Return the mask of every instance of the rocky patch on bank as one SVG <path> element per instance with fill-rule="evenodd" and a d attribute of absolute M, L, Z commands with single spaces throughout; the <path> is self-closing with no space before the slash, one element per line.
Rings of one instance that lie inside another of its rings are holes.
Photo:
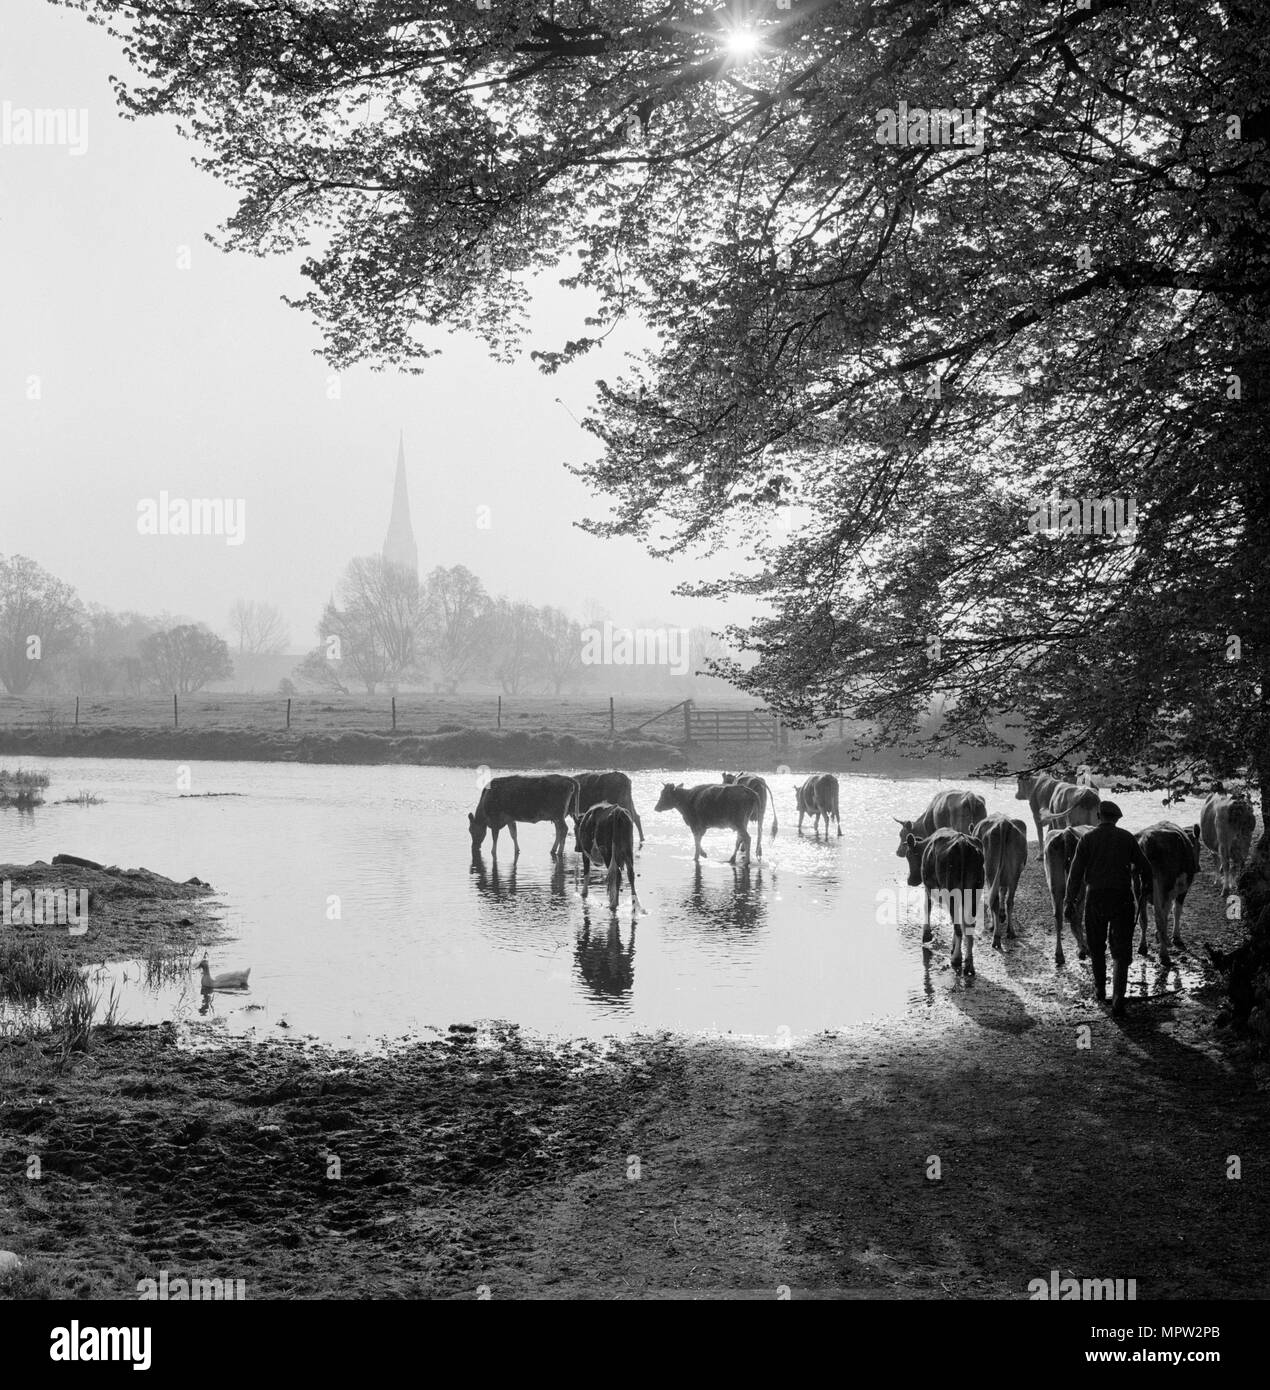
<path fill-rule="evenodd" d="M 145 867 L 122 869 L 70 854 L 57 854 L 50 863 L 0 864 L 0 902 L 3 906 L 3 932 L 8 943 L 40 937 L 54 942 L 79 964 L 146 955 L 150 948 L 216 940 L 220 923 L 209 902 L 214 890 L 197 876 L 179 883 Z M 66 921 L 60 918 L 58 904 L 87 905 L 83 934 L 72 934 Z"/>

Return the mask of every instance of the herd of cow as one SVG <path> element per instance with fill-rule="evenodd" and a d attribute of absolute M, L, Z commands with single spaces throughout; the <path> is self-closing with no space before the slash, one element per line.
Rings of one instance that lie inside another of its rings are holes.
<path fill-rule="evenodd" d="M 1014 936 L 1014 898 L 1029 853 L 1026 821 L 997 812 L 989 814 L 983 797 L 974 791 L 948 790 L 937 793 L 916 820 L 901 820 L 897 855 L 908 860 L 908 885 L 924 889 L 923 943 L 931 941 L 931 902 L 944 906 L 953 924 L 952 967 L 973 976 L 974 926 L 982 899 L 993 922 L 993 947 Z M 626 871 L 635 910 L 640 911 L 634 876 L 635 832 L 642 848 L 644 835 L 627 773 L 516 775 L 493 778 L 483 789 L 469 824 L 474 855 L 490 830 L 495 858 L 499 831 L 507 827 L 518 855 L 517 823 L 551 821 L 556 828 L 551 857 L 562 856 L 570 818 L 574 823 L 574 850 L 582 856 L 582 896 L 586 898 L 592 863 L 605 868 L 610 908 L 618 907 L 622 871 Z M 1142 870 L 1134 880 L 1141 953 L 1147 954 L 1147 903 L 1152 904 L 1162 965 L 1170 965 L 1169 944 L 1184 949 L 1179 927 L 1186 895 L 1198 872 L 1201 843 L 1217 856 L 1223 893 L 1232 892 L 1249 851 L 1256 820 L 1248 800 L 1217 790 L 1206 799 L 1199 824 L 1186 829 L 1170 821 L 1156 821 L 1135 836 L 1151 869 L 1150 883 Z M 1088 953 L 1081 920 L 1081 895 L 1066 903 L 1068 878 L 1079 842 L 1099 820 L 1100 793 L 1095 785 L 1064 782 L 1045 774 L 1019 774 L 1016 799 L 1029 802 L 1053 907 L 1056 965 L 1064 965 L 1063 920 L 1067 915 L 1082 961 Z M 751 852 L 750 824 L 757 823 L 756 855 L 761 858 L 763 822 L 770 806 L 773 837 L 779 832 L 773 795 L 765 780 L 754 773 L 724 773 L 722 784 L 663 785 L 656 812 L 678 811 L 694 836 L 695 860 L 703 857 L 702 838 L 708 829 L 731 829 L 737 838 L 729 863 Z M 814 774 L 796 789 L 799 834 L 807 816 L 817 837 L 823 819 L 826 836 L 833 820 L 841 837 L 838 779 L 830 774 Z"/>
<path fill-rule="evenodd" d="M 953 968 L 973 975 L 974 926 L 981 892 L 993 923 L 993 947 L 1001 949 L 1003 936 L 1014 937 L 1013 902 L 1027 858 L 1027 823 L 998 812 L 988 815 L 984 799 L 976 792 L 950 790 L 936 794 L 917 821 L 900 821 L 899 856 L 907 858 L 909 886 L 924 888 L 923 942 L 931 941 L 930 912 L 933 898 L 948 911 L 954 929 Z M 1170 821 L 1158 821 L 1135 834 L 1150 869 L 1149 882 L 1143 869 L 1133 880 L 1141 955 L 1147 955 L 1147 904 L 1153 908 L 1162 966 L 1170 966 L 1169 944 L 1184 949 L 1179 926 L 1187 893 L 1198 873 L 1201 843 L 1217 856 L 1223 893 L 1232 892 L 1249 851 L 1256 822 L 1248 800 L 1215 790 L 1203 805 L 1200 823 L 1186 829 Z M 1101 801 L 1098 787 L 1061 781 L 1045 774 L 1019 774 L 1015 799 L 1029 802 L 1054 912 L 1056 966 L 1064 965 L 1063 920 L 1067 916 L 1082 960 L 1089 954 L 1082 923 L 1083 891 L 1068 895 L 1068 879 L 1080 840 L 1098 824 Z"/>
<path fill-rule="evenodd" d="M 619 771 L 601 773 L 512 775 L 491 779 L 481 792 L 475 812 L 468 817 L 474 855 L 479 852 L 488 830 L 492 835 L 492 853 L 496 859 L 499 831 L 508 829 L 518 856 L 517 823 L 550 821 L 556 829 L 550 857 L 562 855 L 570 818 L 574 822 L 574 850 L 583 856 L 583 897 L 587 896 L 591 863 L 602 865 L 607 870 L 610 907 L 618 906 L 622 870 L 626 871 L 635 908 L 640 909 L 634 881 L 634 834 L 644 843 L 643 825 L 635 808 L 629 775 Z M 730 863 L 742 852 L 748 861 L 751 850 L 750 823 L 757 823 L 756 857 L 762 857 L 763 822 L 770 805 L 773 837 L 779 831 L 774 799 L 766 780 L 753 773 L 724 773 L 722 784 L 680 785 L 665 783 L 655 809 L 658 813 L 677 809 L 693 834 L 696 860 L 705 855 L 701 839 L 709 829 L 731 829 L 737 836 Z M 832 818 L 841 837 L 838 779 L 829 773 L 809 776 L 795 792 L 799 834 L 808 816 L 818 836 L 822 818 L 827 836 Z"/>

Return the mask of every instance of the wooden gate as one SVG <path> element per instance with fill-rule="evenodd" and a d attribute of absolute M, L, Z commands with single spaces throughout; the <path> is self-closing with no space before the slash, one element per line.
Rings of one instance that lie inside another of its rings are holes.
<path fill-rule="evenodd" d="M 735 709 L 699 709 L 689 702 L 684 709 L 685 741 L 692 743 L 767 743 L 778 745 L 781 741 L 781 728 L 779 718 L 766 711 L 751 711 Z"/>

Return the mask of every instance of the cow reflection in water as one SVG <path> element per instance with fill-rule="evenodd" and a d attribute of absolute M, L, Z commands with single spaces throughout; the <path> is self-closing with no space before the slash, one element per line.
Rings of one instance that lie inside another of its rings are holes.
<path fill-rule="evenodd" d="M 523 881 L 518 884 L 518 869 L 514 862 L 510 868 L 501 869 L 496 858 L 487 869 L 484 855 L 478 850 L 473 852 L 470 871 L 475 877 L 480 891 L 499 901 L 505 901 L 518 895 L 529 898 L 547 888 L 552 900 L 566 898 L 565 880 L 566 872 L 563 856 L 553 861 L 549 880 L 545 879 L 537 867 L 527 870 Z"/>
<path fill-rule="evenodd" d="M 687 901 L 694 917 L 708 926 L 749 929 L 760 926 L 767 910 L 767 904 L 762 892 L 764 871 L 761 866 L 752 870 L 748 863 L 733 867 L 730 877 L 716 873 L 704 875 L 701 863 L 694 865 L 693 885 Z"/>
<path fill-rule="evenodd" d="M 593 924 L 589 912 L 585 912 L 582 930 L 575 943 L 575 957 L 580 974 L 595 995 L 610 998 L 628 995 L 632 991 L 634 970 L 633 960 L 636 927 L 633 919 L 629 928 L 629 943 L 623 948 L 619 923 L 614 917 L 606 923 Z"/>

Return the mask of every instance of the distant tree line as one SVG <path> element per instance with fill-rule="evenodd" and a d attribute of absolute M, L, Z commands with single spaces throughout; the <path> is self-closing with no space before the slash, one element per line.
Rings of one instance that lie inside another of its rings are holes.
<path fill-rule="evenodd" d="M 707 628 L 674 629 L 677 662 L 624 660 L 621 641 L 597 641 L 608 615 L 593 607 L 583 622 L 558 608 L 489 595 L 478 577 L 464 566 L 436 567 L 421 582 L 413 573 L 373 555 L 350 560 L 323 610 L 316 645 L 297 665 L 288 684 L 292 689 L 371 694 L 408 687 L 442 693 L 492 686 L 508 695 L 560 694 L 592 688 L 604 693 L 664 694 L 669 701 L 699 693 L 700 671 L 727 654 Z M 97 696 L 190 693 L 235 677 L 235 657 L 282 654 L 291 643 L 281 613 L 268 603 L 237 599 L 228 616 L 229 643 L 204 625 L 173 614 L 146 615 L 82 602 L 73 588 L 25 556 L 0 557 L 0 683 L 10 695 L 69 693 Z M 652 641 L 642 644 L 645 657 L 658 648 Z M 606 659 L 592 663 L 595 650 L 602 650 Z"/>
<path fill-rule="evenodd" d="M 462 565 L 434 568 L 424 579 L 377 556 L 354 558 L 344 571 L 317 627 L 318 643 L 298 666 L 295 679 L 310 687 L 339 693 L 389 691 L 408 685 L 448 694 L 473 684 L 493 684 L 505 694 L 560 694 L 593 686 L 691 695 L 691 674 L 722 653 L 711 633 L 701 627 L 686 633 L 687 671 L 675 672 L 662 665 L 587 664 L 584 632 L 605 620 L 603 612 L 593 612 L 584 623 L 555 607 L 534 605 L 503 596 L 491 597 L 475 574 Z"/>
<path fill-rule="evenodd" d="M 0 683 L 10 695 L 63 692 L 91 695 L 138 695 L 148 693 L 190 693 L 235 675 L 228 643 L 205 625 L 169 614 L 150 616 L 82 602 L 74 589 L 28 557 L 0 557 Z M 275 653 L 282 651 L 290 642 L 280 614 L 269 604 L 238 600 L 229 617 L 239 653 Z"/>

